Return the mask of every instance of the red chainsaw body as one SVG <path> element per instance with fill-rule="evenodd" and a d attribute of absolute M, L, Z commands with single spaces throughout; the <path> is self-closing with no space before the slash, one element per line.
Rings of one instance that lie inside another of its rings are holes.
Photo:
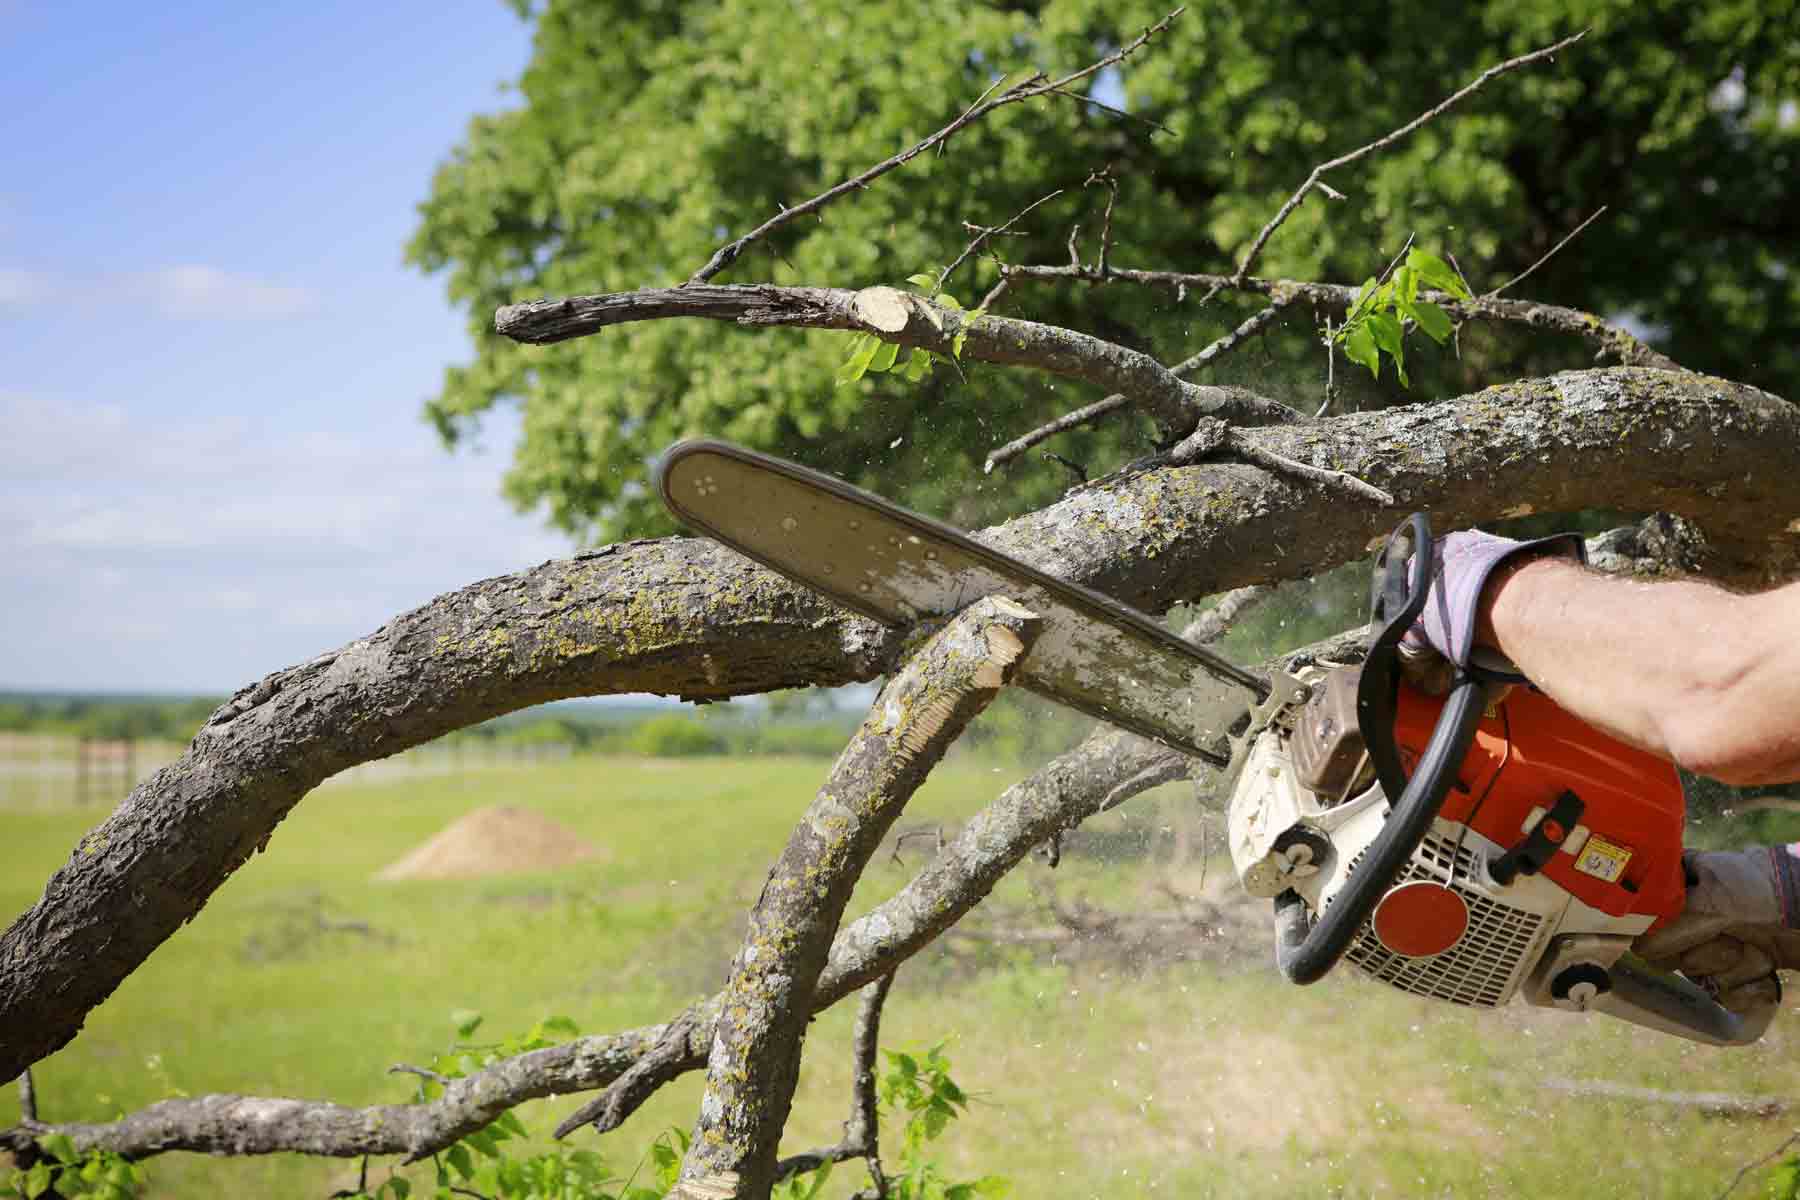
<path fill-rule="evenodd" d="M 1499 846 L 1514 846 L 1566 790 L 1575 792 L 1586 805 L 1578 824 L 1541 873 L 1588 906 L 1612 916 L 1651 915 L 1658 925 L 1679 915 L 1686 899 L 1681 860 L 1686 801 L 1674 766 L 1578 720 L 1532 687 L 1518 687 L 1484 715 L 1461 771 L 1440 812 L 1441 819 L 1463 824 Z M 1411 770 L 1431 735 L 1443 701 L 1401 684 L 1395 732 L 1403 763 Z"/>

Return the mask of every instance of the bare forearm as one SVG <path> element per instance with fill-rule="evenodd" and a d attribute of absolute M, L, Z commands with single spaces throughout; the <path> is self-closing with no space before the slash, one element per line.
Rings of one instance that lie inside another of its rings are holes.
<path fill-rule="evenodd" d="M 1479 639 L 1508 656 L 1527 677 L 1569 711 L 1629 742 L 1669 758 L 1690 769 L 1737 785 L 1800 779 L 1800 584 L 1755 596 L 1738 596 L 1704 584 L 1684 581 L 1649 583 L 1604 577 L 1561 560 L 1535 559 L 1497 575 L 1485 590 Z"/>

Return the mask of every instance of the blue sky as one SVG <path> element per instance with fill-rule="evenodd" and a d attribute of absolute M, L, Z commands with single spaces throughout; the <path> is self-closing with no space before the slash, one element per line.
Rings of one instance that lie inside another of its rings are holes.
<path fill-rule="evenodd" d="M 446 363 L 467 357 L 463 318 L 446 304 L 441 283 L 401 264 L 417 203 L 471 115 L 512 103 L 499 87 L 527 61 L 530 31 L 498 0 L 281 5 L 0 3 L 0 360 L 0 688 L 224 692 L 372 630 L 388 617 L 453 587 L 567 552 L 569 541 L 509 507 L 498 490 L 516 431 L 505 417 L 489 424 L 478 452 L 445 453 L 418 415 Z"/>

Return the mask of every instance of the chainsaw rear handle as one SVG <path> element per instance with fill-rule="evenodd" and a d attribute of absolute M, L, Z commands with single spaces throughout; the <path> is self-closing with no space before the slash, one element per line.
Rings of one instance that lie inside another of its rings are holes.
<path fill-rule="evenodd" d="M 1393 532 L 1376 561 L 1371 590 L 1370 644 L 1358 690 L 1358 721 L 1378 779 L 1392 806 L 1382 829 L 1318 920 L 1309 922 L 1305 901 L 1290 888 L 1275 899 L 1277 964 L 1291 983 L 1314 983 L 1331 970 L 1413 854 L 1439 812 L 1465 758 L 1486 705 L 1488 689 L 1466 671 L 1457 674 L 1416 771 L 1407 778 L 1393 735 L 1399 679 L 1397 643 L 1424 608 L 1433 573 L 1434 549 L 1428 519 L 1415 512 Z"/>

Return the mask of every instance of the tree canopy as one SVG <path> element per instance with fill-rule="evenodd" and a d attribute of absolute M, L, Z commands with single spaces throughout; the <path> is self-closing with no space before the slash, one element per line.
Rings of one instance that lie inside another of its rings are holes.
<path fill-rule="evenodd" d="M 1332 177 L 1347 199 L 1308 198 L 1267 246 L 1258 274 L 1355 283 L 1379 272 L 1407 238 L 1455 262 L 1478 294 L 1513 278 L 1603 205 L 1608 212 L 1530 278 L 1531 297 L 1632 320 L 1679 362 L 1791 395 L 1800 392 L 1800 278 L 1791 271 L 1800 223 L 1800 24 L 1794 4 L 1603 0 L 1447 5 L 1435 19 L 1385 6 L 1229 5 L 1202 0 L 1143 52 L 1094 78 L 1089 94 L 1130 112 L 1055 95 L 1000 110 L 848 200 L 777 230 L 716 282 L 891 284 L 950 263 L 971 238 L 963 222 L 997 226 L 1057 187 L 1065 190 L 983 248 L 1013 263 L 1068 263 L 1071 225 L 1084 262 L 1096 261 L 1111 186 L 1086 181 L 1103 170 L 1119 193 L 1111 217 L 1111 264 L 1228 273 L 1268 217 L 1316 163 L 1393 129 L 1487 65 L 1586 28 L 1590 36 L 1552 65 L 1511 76 L 1400 143 Z M 675 438 L 705 433 L 783 452 L 974 525 L 1045 501 L 1067 478 L 1041 466 L 982 482 L 982 456 L 1050 416 L 1100 397 L 1075 384 L 973 364 L 914 385 L 885 374 L 834 387 L 848 339 L 818 329 L 754 335 L 710 322 L 647 322 L 550 349 L 516 345 L 492 331 L 496 308 L 535 297 L 678 284 L 723 242 L 931 133 L 971 105 L 998 77 L 1078 69 L 1167 13 L 1156 4 L 1088 1 L 755 4 L 750 0 L 553 0 L 519 6 L 537 34 L 512 107 L 476 118 L 435 177 L 408 254 L 468 310 L 474 358 L 450 369 L 426 412 L 451 443 L 495 405 L 522 405 L 525 430 L 505 487 L 514 501 L 597 541 L 670 528 L 644 484 L 648 463 Z M 1173 362 L 1234 325 L 1261 299 L 1062 282 L 1016 287 L 998 310 L 1088 331 Z M 1452 395 L 1497 378 L 1583 364 L 1589 352 L 1578 341 L 1473 327 L 1449 350 L 1414 355 L 1410 390 L 1359 371 L 1339 402 L 1354 409 Z M 1313 410 L 1322 396 L 1325 359 L 1305 306 L 1219 376 Z M 1075 459 L 1103 459 L 1142 445 L 1139 425 L 1066 433 L 1056 448 Z M 976 258 L 947 287 L 971 307 L 998 278 L 995 263 Z"/>

